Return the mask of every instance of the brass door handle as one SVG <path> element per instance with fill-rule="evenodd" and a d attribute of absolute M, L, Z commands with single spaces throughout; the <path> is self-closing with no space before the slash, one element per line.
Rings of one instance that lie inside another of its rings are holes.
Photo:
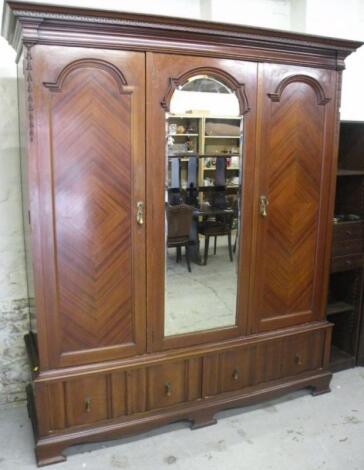
<path fill-rule="evenodd" d="M 170 397 L 172 394 L 172 387 L 170 383 L 168 382 L 167 382 L 164 387 L 165 393 L 166 396 Z"/>
<path fill-rule="evenodd" d="M 259 211 L 261 216 L 263 217 L 267 217 L 268 213 L 267 209 L 269 204 L 269 201 L 266 195 L 261 195 L 259 199 Z"/>
<path fill-rule="evenodd" d="M 238 369 L 234 369 L 233 372 L 232 377 L 234 381 L 240 380 L 239 379 L 239 373 Z"/>
<path fill-rule="evenodd" d="M 143 225 L 144 223 L 144 202 L 140 201 L 138 201 L 137 204 L 136 218 L 138 226 L 139 225 Z"/>
<path fill-rule="evenodd" d="M 84 401 L 84 408 L 86 413 L 89 413 L 91 410 L 91 398 L 86 398 Z"/>

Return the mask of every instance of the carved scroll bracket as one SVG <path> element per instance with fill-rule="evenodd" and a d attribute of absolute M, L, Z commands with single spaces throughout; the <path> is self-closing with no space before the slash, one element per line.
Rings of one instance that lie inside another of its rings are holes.
<path fill-rule="evenodd" d="M 269 98 L 274 102 L 279 102 L 281 98 L 283 92 L 286 87 L 290 84 L 299 82 L 304 83 L 310 86 L 314 91 L 316 95 L 318 105 L 326 105 L 330 100 L 330 98 L 326 97 L 325 92 L 321 84 L 314 78 L 310 76 L 302 74 L 296 74 L 287 77 L 281 81 L 278 85 L 274 93 L 268 93 Z"/>
<path fill-rule="evenodd" d="M 44 82 L 43 85 L 51 91 L 54 92 L 60 92 L 67 78 L 73 71 L 84 68 L 99 69 L 111 75 L 115 81 L 121 94 L 131 94 L 134 89 L 132 86 L 128 86 L 125 78 L 121 71 L 114 65 L 104 60 L 91 58 L 87 58 L 74 61 L 68 64 L 60 73 L 56 81 L 54 82 Z"/>

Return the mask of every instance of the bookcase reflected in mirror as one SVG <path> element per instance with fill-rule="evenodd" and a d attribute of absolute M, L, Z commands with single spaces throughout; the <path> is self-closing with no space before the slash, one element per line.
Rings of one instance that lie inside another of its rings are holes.
<path fill-rule="evenodd" d="M 236 324 L 238 238 L 240 218 L 240 207 L 243 123 L 240 115 L 238 98 L 222 81 L 207 75 L 198 75 L 190 78 L 174 91 L 166 118 L 166 165 L 165 220 L 166 250 L 165 283 L 165 336 L 177 335 L 226 327 Z"/>

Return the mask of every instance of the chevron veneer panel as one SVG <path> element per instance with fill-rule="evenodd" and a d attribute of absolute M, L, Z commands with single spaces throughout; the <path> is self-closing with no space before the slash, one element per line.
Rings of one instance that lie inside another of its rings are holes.
<path fill-rule="evenodd" d="M 58 290 L 58 307 L 61 325 L 61 338 L 62 352 L 90 349 L 126 343 L 132 341 L 132 303 L 131 200 L 131 130 L 130 93 L 122 93 L 114 77 L 102 68 L 89 66 L 77 68 L 70 73 L 57 93 L 52 93 L 52 123 L 55 237 L 56 245 Z"/>
<path fill-rule="evenodd" d="M 319 83 L 306 75 L 298 75 L 281 82 L 274 93 L 269 93 L 265 96 L 267 113 L 265 119 L 264 144 L 261 159 L 261 193 L 267 196 L 269 203 L 266 217 L 259 216 L 258 246 L 259 252 L 264 253 L 258 264 L 256 283 L 256 311 L 261 330 L 314 320 L 313 303 L 317 266 L 317 249 L 318 245 L 322 171 L 324 154 L 323 150 L 325 118 L 325 106 L 328 101 Z"/>

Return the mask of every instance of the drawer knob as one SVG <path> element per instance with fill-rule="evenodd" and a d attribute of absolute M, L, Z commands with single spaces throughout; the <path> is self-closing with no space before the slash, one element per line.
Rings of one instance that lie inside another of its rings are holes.
<path fill-rule="evenodd" d="M 295 364 L 300 365 L 302 365 L 303 364 L 301 356 L 298 354 L 296 354 L 294 359 L 295 363 Z"/>
<path fill-rule="evenodd" d="M 233 372 L 232 377 L 234 381 L 240 380 L 239 379 L 239 373 L 238 369 L 234 369 Z"/>
<path fill-rule="evenodd" d="M 84 401 L 84 408 L 86 413 L 89 413 L 91 410 L 91 398 L 86 398 Z"/>
<path fill-rule="evenodd" d="M 167 382 L 164 387 L 165 393 L 166 396 L 170 397 L 172 394 L 172 387 L 170 383 L 168 382 Z"/>

